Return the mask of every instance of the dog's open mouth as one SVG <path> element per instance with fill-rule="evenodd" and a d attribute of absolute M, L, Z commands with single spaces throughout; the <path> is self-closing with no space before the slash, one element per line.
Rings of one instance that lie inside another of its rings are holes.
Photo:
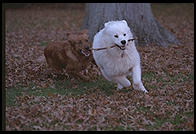
<path fill-rule="evenodd" d="M 125 50 L 126 48 L 126 46 L 124 45 L 120 46 L 117 44 L 115 44 L 116 46 L 122 50 Z"/>
<path fill-rule="evenodd" d="M 86 48 L 85 49 L 81 49 L 81 53 L 85 56 L 88 57 L 90 55 L 90 51 Z"/>

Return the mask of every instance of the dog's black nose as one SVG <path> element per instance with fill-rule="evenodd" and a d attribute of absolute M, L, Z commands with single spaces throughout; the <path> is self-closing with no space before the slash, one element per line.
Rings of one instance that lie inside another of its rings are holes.
<path fill-rule="evenodd" d="M 87 50 L 91 49 L 87 46 L 85 46 L 85 49 Z"/>
<path fill-rule="evenodd" d="M 124 45 L 127 43 L 125 42 L 127 41 L 123 40 L 120 42 Z"/>

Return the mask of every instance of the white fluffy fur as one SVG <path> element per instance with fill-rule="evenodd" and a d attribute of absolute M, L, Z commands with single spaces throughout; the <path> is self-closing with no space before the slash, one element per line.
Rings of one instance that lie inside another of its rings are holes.
<path fill-rule="evenodd" d="M 131 83 L 130 82 L 127 78 L 127 76 L 132 76 L 133 78 L 133 88 L 147 92 L 147 90 L 145 89 L 141 80 L 141 72 L 140 61 L 140 57 L 136 48 L 135 45 L 134 41 L 128 41 L 128 40 L 133 38 L 133 36 L 125 20 L 121 20 L 123 21 L 112 21 L 105 23 L 105 27 L 101 30 L 94 36 L 93 47 L 94 48 L 101 48 L 114 45 L 115 44 L 122 46 L 121 40 L 125 40 L 126 42 L 125 46 L 126 46 L 125 50 L 122 50 L 118 47 L 111 48 L 103 50 L 95 51 L 93 51 L 93 56 L 104 77 L 108 80 L 112 82 L 117 83 L 117 89 L 121 89 L 125 87 L 130 87 Z M 115 37 L 116 34 L 119 37 Z"/>

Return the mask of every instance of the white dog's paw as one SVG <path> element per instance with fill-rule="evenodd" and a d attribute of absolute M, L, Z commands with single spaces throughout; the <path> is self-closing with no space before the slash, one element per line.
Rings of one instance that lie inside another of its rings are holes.
<path fill-rule="evenodd" d="M 131 85 L 127 87 L 123 87 L 122 85 L 118 83 L 117 86 L 117 88 L 115 89 L 119 90 L 124 89 L 122 88 L 127 89 L 131 87 Z"/>
<path fill-rule="evenodd" d="M 133 84 L 133 88 L 136 90 L 140 90 L 146 93 L 148 93 L 148 92 L 145 88 L 142 83 L 137 83 L 139 84 Z"/>
<path fill-rule="evenodd" d="M 118 83 L 117 86 L 117 90 L 120 90 L 124 87 Z"/>

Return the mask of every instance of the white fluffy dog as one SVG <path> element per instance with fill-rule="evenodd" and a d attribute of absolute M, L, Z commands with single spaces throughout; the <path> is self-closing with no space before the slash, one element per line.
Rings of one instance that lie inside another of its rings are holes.
<path fill-rule="evenodd" d="M 93 56 L 104 77 L 108 80 L 112 82 L 117 83 L 117 89 L 121 89 L 125 87 L 130 87 L 131 83 L 130 82 L 127 78 L 127 76 L 132 76 L 133 80 L 133 88 L 147 92 L 141 80 L 141 72 L 140 61 L 140 57 L 136 48 L 135 45 L 134 41 L 132 40 L 133 36 L 125 20 L 121 20 L 123 21 L 110 21 L 104 24 L 105 27 L 101 30 L 94 36 L 93 45 L 93 49 L 97 48 L 101 48 L 108 47 L 114 45 L 116 45 L 116 47 L 106 49 L 97 51 L 93 50 Z"/>

